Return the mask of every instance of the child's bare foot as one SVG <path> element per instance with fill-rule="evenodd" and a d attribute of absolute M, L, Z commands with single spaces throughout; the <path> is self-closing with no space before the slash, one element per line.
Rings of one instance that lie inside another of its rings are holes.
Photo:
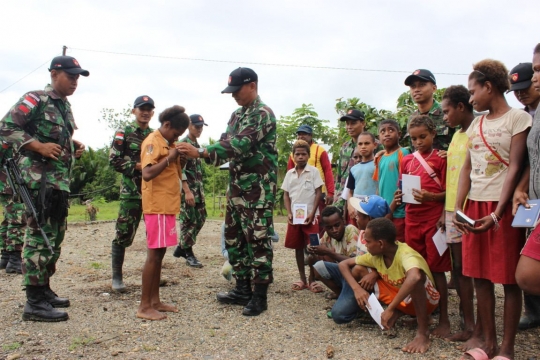
<path fill-rule="evenodd" d="M 178 311 L 177 307 L 174 306 L 169 304 L 165 304 L 160 302 L 161 303 L 154 304 L 153 303 L 152 308 L 158 311 L 165 312 L 178 312 Z"/>
<path fill-rule="evenodd" d="M 483 340 L 477 337 L 473 336 L 464 343 L 463 345 L 457 346 L 457 350 L 458 349 L 465 352 L 466 351 L 476 348 L 482 348 L 483 344 Z"/>
<path fill-rule="evenodd" d="M 438 326 L 436 328 L 431 331 L 431 335 L 437 338 L 445 338 L 449 336 L 450 336 L 451 332 L 450 323 L 448 322 L 440 322 Z"/>
<path fill-rule="evenodd" d="M 404 347 L 402 349 L 403 352 L 414 353 L 425 353 L 429 348 L 430 343 L 429 336 L 420 334 L 417 334 L 413 340 L 408 344 Z"/>
<path fill-rule="evenodd" d="M 464 342 L 470 339 L 472 335 L 473 331 L 471 330 L 464 330 L 459 332 L 458 332 L 449 336 L 444 338 L 446 341 L 453 342 Z"/>
<path fill-rule="evenodd" d="M 167 315 L 162 313 L 158 311 L 153 308 L 147 308 L 143 309 L 139 308 L 137 312 L 137 317 L 140 318 L 148 320 L 162 320 L 168 317 L 167 316 Z"/>

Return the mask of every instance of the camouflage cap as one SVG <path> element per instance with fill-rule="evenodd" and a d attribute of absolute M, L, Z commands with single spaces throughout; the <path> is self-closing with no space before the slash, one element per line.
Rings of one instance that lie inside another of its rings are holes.
<path fill-rule="evenodd" d="M 56 70 L 62 70 L 70 74 L 75 75 L 89 76 L 89 71 L 82 69 L 78 61 L 74 58 L 70 56 L 56 56 L 51 62 L 50 66 L 49 71 Z"/>

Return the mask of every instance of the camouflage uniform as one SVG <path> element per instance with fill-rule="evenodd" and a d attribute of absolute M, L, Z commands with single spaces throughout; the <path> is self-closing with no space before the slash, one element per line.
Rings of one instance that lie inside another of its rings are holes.
<path fill-rule="evenodd" d="M 204 225 L 207 215 L 204 193 L 203 182 L 203 171 L 200 159 L 189 159 L 184 167 L 183 171 L 186 178 L 185 180 L 194 196 L 195 206 L 188 206 L 185 201 L 185 193 L 182 191 L 182 196 L 180 218 L 181 222 L 180 243 L 182 249 L 190 249 L 196 242 L 196 238 L 199 232 Z M 191 141 L 187 135 L 181 142 L 186 142 L 199 149 L 200 147 L 197 141 Z"/>
<path fill-rule="evenodd" d="M 140 155 L 142 142 L 153 130 L 150 128 L 143 130 L 134 122 L 123 129 L 117 130 L 110 149 L 109 158 L 109 163 L 114 169 L 122 174 L 122 178 L 120 192 L 120 204 L 118 217 L 116 225 L 116 235 L 113 243 L 121 246 L 125 248 L 131 246 L 141 219 L 142 213 L 142 202 L 141 192 L 142 172 L 135 169 L 136 163 L 141 161 Z"/>
<path fill-rule="evenodd" d="M 433 121 L 435 125 L 437 134 L 433 142 L 433 148 L 440 150 L 447 150 L 450 143 L 455 132 L 455 129 L 451 128 L 445 123 L 443 119 L 444 115 L 440 104 L 435 100 L 431 108 L 426 115 L 428 115 Z M 410 115 L 409 121 L 413 116 L 420 115 L 420 112 L 417 110 Z M 409 138 L 411 150 L 415 151 L 411 141 Z M 408 132 L 405 136 L 409 136 Z"/>
<path fill-rule="evenodd" d="M 4 219 L 0 225 L 0 249 L 10 252 L 14 251 L 21 252 L 23 247 L 24 229 L 26 225 L 25 205 L 17 199 L 13 199 L 11 187 L 9 185 L 6 173 L 2 166 L 0 169 L 0 204 L 3 209 L 3 215 Z M 0 149 L 0 163 L 3 163 L 4 160 L 13 157 L 13 152 L 11 147 L 6 144 L 5 148 Z"/>
<path fill-rule="evenodd" d="M 346 182 L 349 175 L 350 168 L 354 165 L 354 161 L 352 157 L 353 153 L 356 148 L 356 143 L 352 138 L 342 145 L 340 150 L 338 167 L 337 176 L 335 184 L 335 194 L 334 206 L 336 206 L 343 210 L 345 203 L 344 199 L 341 197 L 344 190 L 346 190 Z"/>
<path fill-rule="evenodd" d="M 41 286 L 48 285 L 49 279 L 54 273 L 56 269 L 56 264 L 61 252 L 61 245 L 65 235 L 70 178 L 74 161 L 75 148 L 72 139 L 73 132 L 76 128 L 70 103 L 62 99 L 49 84 L 44 91 L 34 91 L 27 93 L 17 102 L 0 122 L 0 137 L 5 141 L 11 144 L 20 155 L 18 163 L 22 176 L 31 192 L 34 204 L 39 208 L 39 194 L 43 191 L 51 195 L 46 198 L 52 201 L 48 203 L 51 213 L 44 218 L 46 222 L 42 226 L 54 251 L 53 256 L 45 245 L 44 240 L 38 227 L 38 219 L 28 216 L 23 255 L 23 285 Z M 22 147 L 35 139 L 43 143 L 53 143 L 58 144 L 62 147 L 62 151 L 57 160 L 43 158 L 37 153 L 22 149 Z"/>
<path fill-rule="evenodd" d="M 233 113 L 228 123 L 227 132 L 223 134 L 219 142 L 208 146 L 209 162 L 217 166 L 229 161 L 230 182 L 225 222 L 226 226 L 225 232 L 226 244 L 230 262 L 233 267 L 233 274 L 237 280 L 252 280 L 256 284 L 270 284 L 273 280 L 272 258 L 273 254 L 269 230 L 273 227 L 273 211 L 277 182 L 277 151 L 275 146 L 276 136 L 276 121 L 273 111 L 257 97 L 251 105 L 240 108 Z"/>

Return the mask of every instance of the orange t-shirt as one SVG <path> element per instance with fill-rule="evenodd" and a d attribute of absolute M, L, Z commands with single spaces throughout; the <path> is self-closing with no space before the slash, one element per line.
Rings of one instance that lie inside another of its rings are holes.
<path fill-rule="evenodd" d="M 178 157 L 177 161 L 172 162 L 157 176 L 148 182 L 143 179 L 142 184 L 142 205 L 144 214 L 163 214 L 174 215 L 179 213 L 180 209 L 180 196 L 182 172 Z M 161 134 L 159 130 L 155 130 L 153 133 L 149 134 L 142 144 L 141 149 L 141 166 L 143 169 L 147 166 L 156 164 L 164 160 L 169 154 L 169 146 L 168 142 Z"/>

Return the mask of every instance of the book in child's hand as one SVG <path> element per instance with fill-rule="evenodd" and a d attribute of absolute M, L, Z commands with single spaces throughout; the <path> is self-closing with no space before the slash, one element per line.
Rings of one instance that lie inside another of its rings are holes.
<path fill-rule="evenodd" d="M 307 204 L 293 204 L 292 210 L 293 214 L 293 225 L 296 224 L 304 224 L 308 214 L 307 211 Z"/>
<path fill-rule="evenodd" d="M 513 227 L 520 227 L 533 228 L 536 224 L 540 215 L 540 200 L 528 200 L 529 209 L 522 205 L 519 206 L 513 221 L 512 224 Z"/>
<path fill-rule="evenodd" d="M 317 233 L 312 233 L 314 234 L 309 234 L 310 247 L 311 246 L 318 246 L 320 245 L 319 234 Z"/>
<path fill-rule="evenodd" d="M 402 180 L 401 184 L 403 196 L 402 198 L 402 202 L 406 203 L 417 204 L 421 204 L 414 199 L 413 189 L 421 190 L 421 180 L 420 176 L 404 174 L 402 176 Z"/>

